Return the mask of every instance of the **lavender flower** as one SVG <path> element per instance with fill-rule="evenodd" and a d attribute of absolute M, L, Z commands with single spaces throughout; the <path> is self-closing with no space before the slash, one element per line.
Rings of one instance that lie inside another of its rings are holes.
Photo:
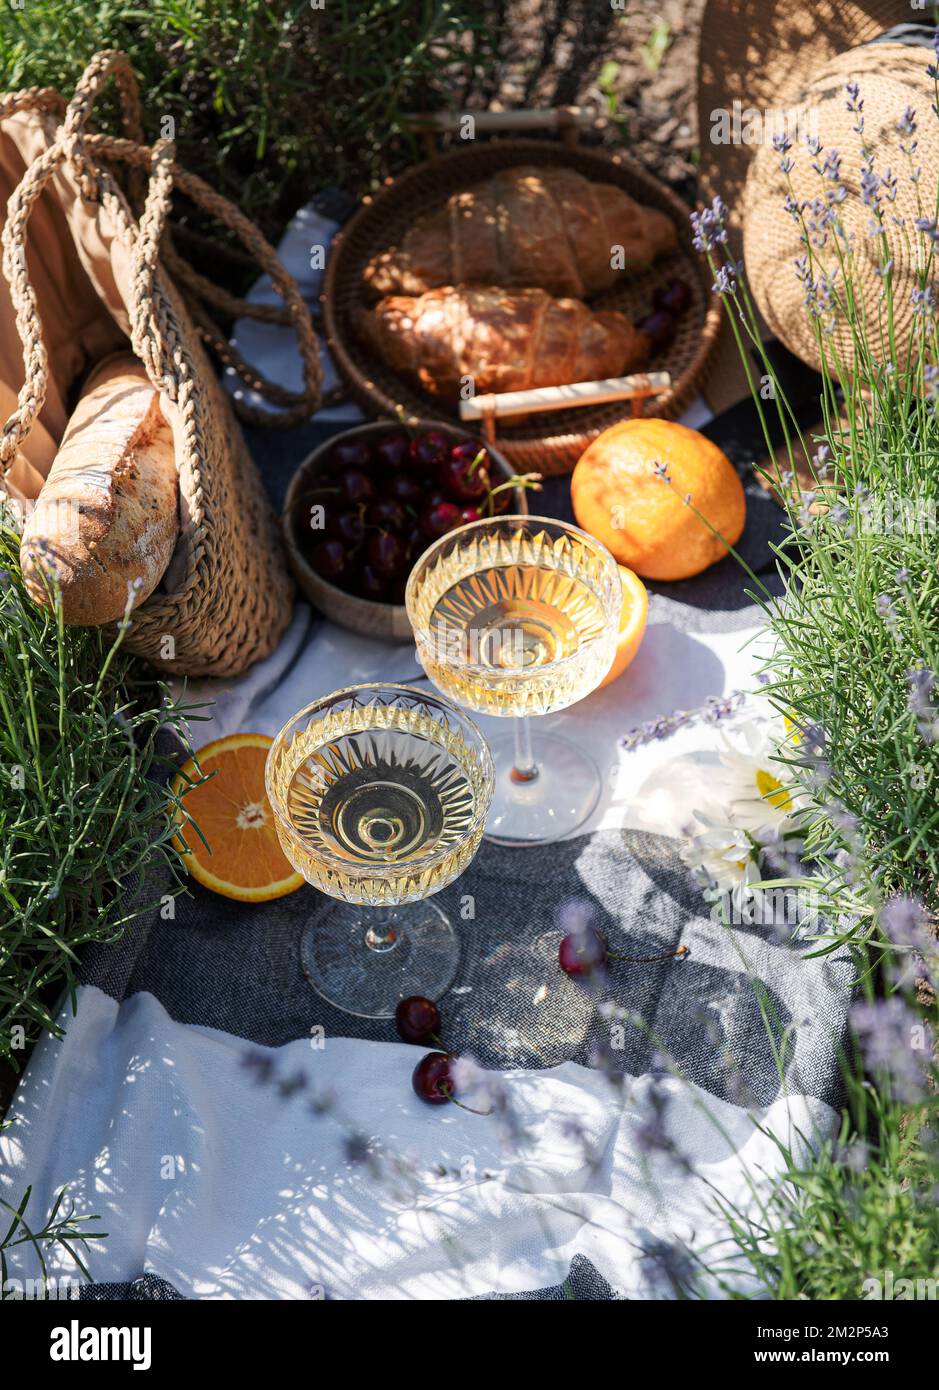
<path fill-rule="evenodd" d="M 834 183 L 841 184 L 841 156 L 836 149 L 827 150 L 822 166 L 822 174 L 824 178 Z"/>
<path fill-rule="evenodd" d="M 703 706 L 690 710 L 676 710 L 671 714 L 648 721 L 630 731 L 621 741 L 621 745 L 627 752 L 648 743 L 668 738 L 679 729 L 700 721 L 707 724 L 717 723 L 735 713 L 746 699 L 742 692 L 733 692 L 723 697 L 710 696 Z"/>
<path fill-rule="evenodd" d="M 866 1066 L 870 1072 L 884 1079 L 889 1085 L 893 1098 L 904 1103 L 913 1103 L 923 1098 L 927 1085 L 932 1044 L 931 1030 L 915 1012 L 897 995 L 888 999 L 856 1003 L 851 1010 L 851 1021 L 860 1042 Z"/>
<path fill-rule="evenodd" d="M 640 1244 L 643 1265 L 647 1267 L 648 1274 L 656 1297 L 661 1299 L 670 1296 L 684 1298 L 694 1294 L 698 1268 L 695 1258 L 680 1243 L 664 1240 L 650 1234 L 643 1237 Z"/>
<path fill-rule="evenodd" d="M 876 596 L 875 603 L 876 610 L 893 638 L 899 640 L 895 607 L 893 598 L 884 592 Z"/>
<path fill-rule="evenodd" d="M 816 493 L 812 491 L 803 491 L 800 498 L 800 503 L 797 514 L 799 528 L 808 529 L 813 525 L 816 518 L 812 509 L 816 498 Z"/>
<path fill-rule="evenodd" d="M 901 118 L 896 124 L 896 129 L 898 133 L 906 137 L 910 137 L 914 135 L 917 127 L 915 119 L 916 113 L 914 108 L 907 106 Z"/>
<path fill-rule="evenodd" d="M 693 1168 L 687 1157 L 683 1154 L 668 1131 L 667 1118 L 671 1099 L 658 1077 L 653 1077 L 647 1095 L 648 1109 L 634 1129 L 634 1136 L 639 1152 L 647 1157 L 658 1156 L 666 1158 L 688 1175 L 693 1174 Z"/>
<path fill-rule="evenodd" d="M 726 221 L 727 217 L 727 208 L 720 196 L 715 196 L 710 207 L 691 214 L 691 222 L 694 235 L 693 244 L 696 250 L 707 252 L 714 250 L 717 245 L 726 243 L 727 239 Z"/>
<path fill-rule="evenodd" d="M 896 945 L 907 946 L 915 946 L 920 944 L 926 915 L 924 906 L 918 897 L 907 895 L 897 895 L 887 900 L 880 911 L 880 922 L 890 940 Z"/>
<path fill-rule="evenodd" d="M 939 367 L 933 364 L 925 364 L 923 375 L 927 397 L 934 411 L 939 407 Z"/>
<path fill-rule="evenodd" d="M 939 711 L 933 701 L 932 696 L 936 681 L 936 674 L 928 667 L 920 667 L 907 671 L 906 678 L 908 683 L 907 706 L 916 721 L 918 731 L 927 743 L 934 743 L 939 737 Z"/>
<path fill-rule="evenodd" d="M 939 943 L 930 931 L 931 918 L 919 897 L 907 895 L 896 895 L 886 901 L 881 910 L 879 920 L 887 939 L 902 952 L 898 963 L 892 966 L 891 975 L 898 987 L 909 990 L 922 977 L 935 987 L 939 970 Z"/>
<path fill-rule="evenodd" d="M 911 292 L 911 299 L 914 315 L 928 318 L 934 316 L 936 311 L 935 293 L 931 284 L 922 289 L 914 288 Z"/>
<path fill-rule="evenodd" d="M 712 292 L 721 295 L 731 295 L 735 293 L 737 288 L 737 283 L 734 278 L 735 264 L 728 261 L 717 269 L 715 282 L 712 286 Z"/>
<path fill-rule="evenodd" d="M 879 209 L 878 198 L 881 186 L 881 178 L 871 169 L 865 169 L 860 175 L 860 194 L 863 204 L 872 209 Z"/>

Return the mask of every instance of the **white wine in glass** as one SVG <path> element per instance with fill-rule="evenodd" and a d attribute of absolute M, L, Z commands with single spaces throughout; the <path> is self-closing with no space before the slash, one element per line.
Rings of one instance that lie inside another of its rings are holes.
<path fill-rule="evenodd" d="M 412 687 L 376 684 L 342 690 L 301 710 L 277 735 L 267 758 L 266 782 L 281 845 L 289 861 L 313 885 L 332 898 L 378 910 L 355 914 L 337 904 L 306 929 L 301 947 L 304 968 L 314 987 L 335 1006 L 362 1017 L 391 1016 L 400 998 L 414 993 L 437 999 L 451 983 L 459 961 L 458 938 L 443 911 L 425 900 L 463 873 L 478 848 L 493 790 L 493 767 L 488 747 L 472 721 L 441 698 Z"/>
<path fill-rule="evenodd" d="M 617 563 L 602 544 L 574 526 L 544 517 L 503 516 L 470 524 L 447 534 L 420 556 L 408 582 L 406 602 L 422 666 L 440 690 L 476 712 L 515 717 L 515 740 L 494 739 L 497 785 L 485 834 L 503 844 L 536 844 L 570 833 L 587 819 L 599 799 L 600 775 L 593 761 L 571 742 L 554 735 L 531 734 L 527 718 L 566 708 L 592 691 L 607 673 L 614 659 L 622 599 Z"/>

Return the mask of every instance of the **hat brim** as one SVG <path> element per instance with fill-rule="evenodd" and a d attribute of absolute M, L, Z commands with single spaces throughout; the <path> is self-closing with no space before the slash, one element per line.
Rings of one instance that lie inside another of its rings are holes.
<path fill-rule="evenodd" d="M 738 255 L 741 248 L 741 193 L 757 143 L 745 143 L 736 136 L 757 131 L 761 120 L 768 130 L 772 114 L 795 103 L 815 73 L 838 54 L 878 37 L 895 25 L 918 17 L 906 0 L 814 0 L 802 6 L 780 0 L 706 0 L 699 37 L 697 100 L 701 195 L 709 199 L 718 193 L 728 205 L 732 242 Z M 726 134 L 728 117 L 733 137 L 728 141 L 718 138 Z M 746 112 L 759 113 L 747 122 Z"/>

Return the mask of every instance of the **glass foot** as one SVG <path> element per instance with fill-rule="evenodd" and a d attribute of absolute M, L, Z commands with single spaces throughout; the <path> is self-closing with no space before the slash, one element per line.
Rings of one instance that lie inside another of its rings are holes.
<path fill-rule="evenodd" d="M 401 998 L 419 994 L 436 1001 L 451 985 L 459 966 L 460 950 L 458 937 L 443 911 L 429 900 L 396 907 L 382 908 L 356 907 L 337 901 L 328 903 L 305 929 L 301 941 L 301 965 L 312 987 L 333 1006 L 358 1017 L 374 1018 L 392 1017 Z"/>
<path fill-rule="evenodd" d="M 597 806 L 602 786 L 600 773 L 594 761 L 567 739 L 556 735 L 531 733 L 532 758 L 538 774 L 532 781 L 514 781 L 515 741 L 512 733 L 489 740 L 496 770 L 495 791 L 484 834 L 486 839 L 508 846 L 518 847 L 549 842 L 571 833 L 584 824 Z"/>

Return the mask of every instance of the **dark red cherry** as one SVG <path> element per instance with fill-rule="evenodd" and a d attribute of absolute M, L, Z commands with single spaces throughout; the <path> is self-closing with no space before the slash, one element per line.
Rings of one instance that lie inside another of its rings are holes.
<path fill-rule="evenodd" d="M 418 506 L 424 501 L 424 490 L 420 482 L 410 473 L 401 472 L 391 475 L 383 489 L 387 496 L 403 505 Z"/>
<path fill-rule="evenodd" d="M 489 468 L 490 464 L 489 456 L 485 445 L 479 440 L 468 438 L 452 446 L 450 450 L 450 458 L 455 459 L 460 459 L 467 465 L 473 464 L 481 454 L 480 466 Z"/>
<path fill-rule="evenodd" d="M 468 524 L 481 520 L 481 514 L 478 508 L 474 506 L 467 506 L 460 509 L 460 524 Z"/>
<path fill-rule="evenodd" d="M 364 537 L 365 527 L 361 508 L 349 508 L 336 512 L 327 509 L 327 530 L 328 536 L 343 542 L 345 546 L 353 549 L 359 545 Z"/>
<path fill-rule="evenodd" d="M 670 344 L 674 338 L 677 327 L 676 319 L 672 313 L 663 309 L 656 309 L 637 324 L 637 329 L 647 335 L 650 340 L 653 352 L 660 352 Z"/>
<path fill-rule="evenodd" d="M 664 285 L 657 288 L 653 293 L 652 302 L 655 309 L 664 310 L 677 317 L 685 311 L 691 302 L 692 295 L 691 288 L 685 280 L 676 277 L 670 280 Z"/>
<path fill-rule="evenodd" d="M 407 516 L 402 505 L 393 499 L 381 499 L 371 504 L 366 513 L 366 520 L 369 525 L 395 531 L 402 531 L 406 524 Z"/>
<path fill-rule="evenodd" d="M 387 600 L 387 585 L 386 580 L 376 573 L 373 567 L 366 561 L 358 567 L 354 579 L 355 592 L 361 597 L 376 602 L 383 602 Z"/>
<path fill-rule="evenodd" d="M 591 927 L 581 931 L 567 935 L 561 941 L 558 954 L 560 968 L 568 975 L 573 977 L 589 975 L 596 969 L 606 964 L 608 953 L 607 943 L 602 935 Z"/>
<path fill-rule="evenodd" d="M 488 470 L 481 464 L 476 466 L 473 461 L 467 462 L 458 457 L 448 459 L 441 467 L 438 473 L 438 479 L 441 486 L 450 498 L 465 504 L 480 500 L 488 494 L 491 484 Z"/>
<path fill-rule="evenodd" d="M 460 508 L 453 502 L 443 500 L 426 506 L 421 514 L 420 521 L 421 530 L 428 539 L 435 540 L 460 525 Z"/>
<path fill-rule="evenodd" d="M 409 438 L 403 433 L 399 432 L 382 436 L 373 446 L 372 452 L 376 464 L 380 467 L 395 470 L 400 469 L 405 463 L 408 457 L 409 449 Z"/>
<path fill-rule="evenodd" d="M 428 470 L 437 466 L 445 459 L 449 451 L 449 442 L 443 433 L 437 430 L 430 430 L 419 433 L 409 444 L 409 458 L 422 470 Z"/>
<path fill-rule="evenodd" d="M 395 1012 L 395 1023 L 399 1036 L 406 1042 L 416 1044 L 425 1044 L 434 1040 L 435 1036 L 439 1034 L 441 1025 L 440 1014 L 434 1002 L 422 996 L 411 996 L 400 1000 Z"/>
<path fill-rule="evenodd" d="M 404 540 L 409 563 L 413 564 L 428 546 L 428 541 L 420 526 L 415 526 L 404 532 Z"/>
<path fill-rule="evenodd" d="M 385 579 L 395 578 L 401 575 L 407 566 L 407 556 L 404 544 L 399 536 L 389 531 L 383 531 L 370 536 L 367 547 L 367 560 L 376 574 Z"/>
<path fill-rule="evenodd" d="M 439 1051 L 427 1053 L 417 1065 L 412 1075 L 412 1086 L 419 1098 L 431 1105 L 446 1104 L 451 1099 L 453 1088 L 450 1072 L 451 1065 L 456 1059 L 454 1055 Z"/>
<path fill-rule="evenodd" d="M 309 553 L 310 564 L 317 573 L 328 580 L 335 581 L 347 574 L 347 552 L 342 543 L 335 539 L 324 539 L 312 546 Z"/>
<path fill-rule="evenodd" d="M 344 469 L 348 468 L 367 469 L 372 461 L 371 449 L 363 438 L 352 438 L 337 442 L 332 448 L 332 458 L 338 467 Z"/>
<path fill-rule="evenodd" d="M 375 492 L 374 484 L 365 472 L 358 468 L 351 467 L 338 474 L 338 483 L 340 494 L 345 501 L 354 504 L 360 504 L 369 502 L 373 499 Z"/>

